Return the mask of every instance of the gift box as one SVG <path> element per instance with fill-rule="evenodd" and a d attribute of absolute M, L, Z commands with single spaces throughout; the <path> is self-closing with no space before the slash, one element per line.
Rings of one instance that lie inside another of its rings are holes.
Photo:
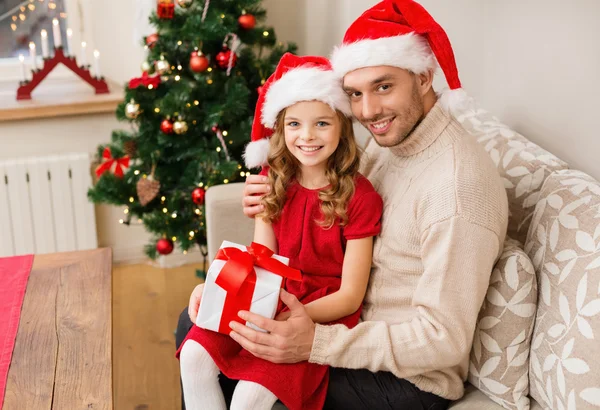
<path fill-rule="evenodd" d="M 253 242 L 249 247 L 230 242 L 224 241 L 208 271 L 196 323 L 199 327 L 225 334 L 229 334 L 231 330 L 229 325 L 230 321 L 236 321 L 260 331 L 265 331 L 239 318 L 238 314 L 239 310 L 246 310 L 271 319 L 275 317 L 279 299 L 279 295 L 284 278 L 292 280 L 301 280 L 301 271 L 288 267 L 289 259 L 275 254 L 269 248 Z"/>

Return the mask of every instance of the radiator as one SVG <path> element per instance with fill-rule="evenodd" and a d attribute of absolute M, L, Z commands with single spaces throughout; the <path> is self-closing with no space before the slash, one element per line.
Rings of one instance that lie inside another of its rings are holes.
<path fill-rule="evenodd" d="M 93 204 L 87 200 L 87 189 L 91 187 L 90 156 L 86 152 L 53 156 L 0 160 L 0 257 L 27 254 L 39 254 L 89 249 L 97 248 L 96 224 Z"/>

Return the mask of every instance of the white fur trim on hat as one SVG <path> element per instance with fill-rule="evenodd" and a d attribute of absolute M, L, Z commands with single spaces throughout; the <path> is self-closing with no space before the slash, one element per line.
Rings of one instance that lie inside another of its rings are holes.
<path fill-rule="evenodd" d="M 274 128 L 278 114 L 284 109 L 298 102 L 305 101 L 320 101 L 325 103 L 335 110 L 339 110 L 347 116 L 351 116 L 351 112 L 349 98 L 343 90 L 340 79 L 331 71 L 313 67 L 300 67 L 289 71 L 269 87 L 262 110 L 261 120 L 266 127 Z"/>
<path fill-rule="evenodd" d="M 405 69 L 419 75 L 430 69 L 436 69 L 437 65 L 436 60 L 426 39 L 419 35 L 409 33 L 404 35 L 374 39 L 366 39 L 336 47 L 331 55 L 331 63 L 336 75 L 342 78 L 349 72 L 365 67 L 382 66 L 391 66 Z"/>
<path fill-rule="evenodd" d="M 447 89 L 438 94 L 438 98 L 441 105 L 446 111 L 455 117 L 459 116 L 467 111 L 476 109 L 476 104 L 473 98 L 468 95 L 461 87 L 457 89 L 451 90 Z"/>
<path fill-rule="evenodd" d="M 267 164 L 267 158 L 269 150 L 269 138 L 262 138 L 262 139 L 255 141 L 249 143 L 246 147 L 243 156 L 246 165 L 248 169 L 256 168 Z"/>

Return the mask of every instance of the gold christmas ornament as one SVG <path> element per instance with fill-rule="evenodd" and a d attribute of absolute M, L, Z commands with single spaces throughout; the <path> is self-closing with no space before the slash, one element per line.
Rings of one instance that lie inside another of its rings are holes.
<path fill-rule="evenodd" d="M 161 59 L 156 61 L 155 66 L 157 72 L 162 75 L 170 72 L 170 63 L 166 60 L 162 58 Z"/>
<path fill-rule="evenodd" d="M 187 8 L 191 6 L 193 2 L 193 0 L 177 0 L 177 4 L 182 8 Z"/>
<path fill-rule="evenodd" d="M 142 72 L 146 72 L 150 73 L 150 71 L 152 68 L 152 66 L 146 61 L 144 61 L 141 65 L 140 69 L 141 67 Z"/>
<path fill-rule="evenodd" d="M 183 121 L 181 118 L 173 124 L 173 129 L 176 134 L 180 135 L 186 133 L 188 130 L 188 125 L 186 121 Z"/>
<path fill-rule="evenodd" d="M 140 105 L 135 102 L 132 98 L 129 103 L 128 102 L 125 108 L 125 114 L 128 119 L 135 119 L 139 116 L 140 112 L 141 114 Z"/>

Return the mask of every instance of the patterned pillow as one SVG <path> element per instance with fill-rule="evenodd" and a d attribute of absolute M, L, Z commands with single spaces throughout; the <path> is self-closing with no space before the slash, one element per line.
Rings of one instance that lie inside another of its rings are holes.
<path fill-rule="evenodd" d="M 533 262 L 540 290 L 539 301 L 530 359 L 531 396 L 546 408 L 555 409 L 587 409 L 600 407 L 600 343 L 597 339 L 600 335 L 600 183 L 582 172 L 573 170 L 564 170 L 553 173 L 546 181 L 540 193 L 540 200 L 535 210 L 525 249 Z"/>
<path fill-rule="evenodd" d="M 467 131 L 476 137 L 478 142 L 483 146 L 496 164 L 507 190 L 510 215 L 508 229 L 508 236 L 524 243 L 542 184 L 549 174 L 556 170 L 567 169 L 567 164 L 503 124 L 496 118 L 482 109 L 466 110 L 456 118 Z"/>
<path fill-rule="evenodd" d="M 492 273 L 489 289 L 478 319 L 470 360 L 469 381 L 495 402 L 508 409 L 528 410 L 530 402 L 528 397 L 529 387 L 529 377 L 528 373 L 530 344 L 534 323 L 537 298 L 537 285 L 532 263 L 517 241 L 506 239 L 503 252 Z"/>

